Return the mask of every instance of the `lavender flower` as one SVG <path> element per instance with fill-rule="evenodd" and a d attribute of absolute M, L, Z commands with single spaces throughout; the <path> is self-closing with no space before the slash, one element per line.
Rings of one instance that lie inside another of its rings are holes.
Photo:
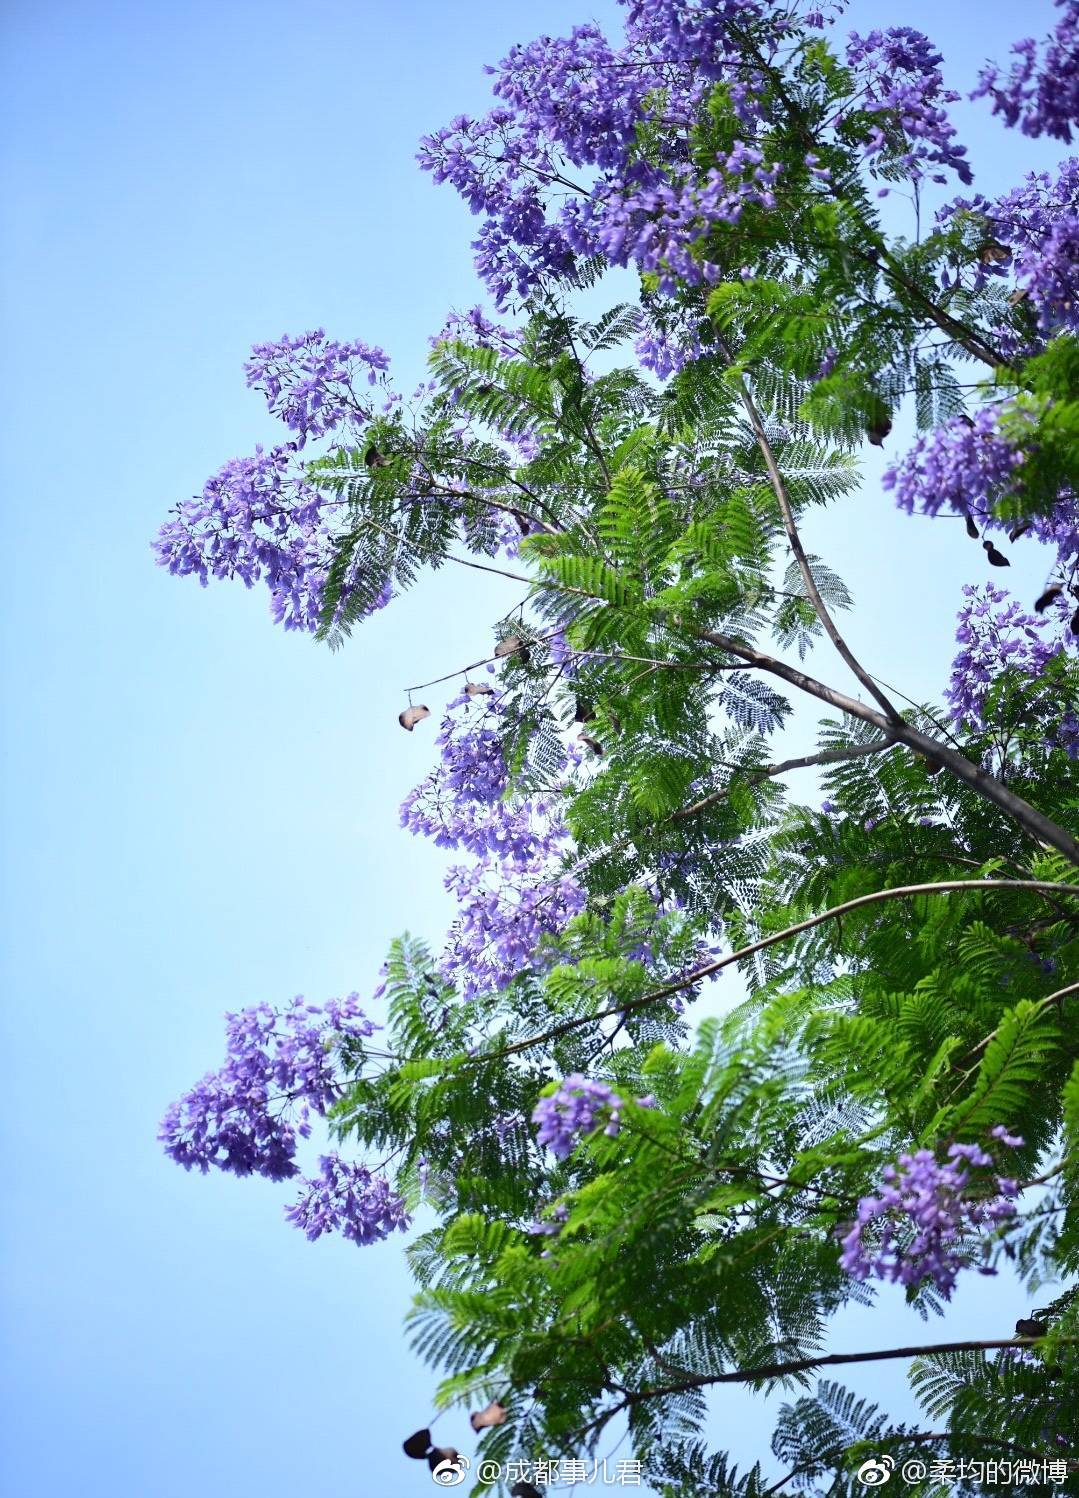
<path fill-rule="evenodd" d="M 538 1125 L 537 1142 L 549 1148 L 558 1159 L 565 1159 L 571 1154 L 579 1137 L 591 1133 L 604 1120 L 604 1133 L 611 1137 L 617 1137 L 621 1126 L 621 1111 L 625 1106 L 624 1100 L 607 1084 L 589 1079 L 577 1072 L 563 1079 L 555 1093 L 540 1099 L 533 1110 L 532 1121 Z M 637 1107 L 654 1108 L 657 1101 L 650 1094 L 637 1100 Z"/>
<path fill-rule="evenodd" d="M 842 1237 L 841 1265 L 848 1274 L 861 1281 L 873 1276 L 911 1287 L 929 1278 L 944 1297 L 950 1298 L 959 1270 L 971 1263 L 969 1240 L 975 1231 L 1006 1222 L 1015 1215 L 1014 1199 L 1020 1190 L 1015 1180 L 991 1174 L 994 1158 L 977 1144 L 950 1144 L 943 1164 L 930 1149 L 900 1155 L 898 1165 L 884 1168 L 885 1185 L 879 1194 L 860 1200 L 855 1221 Z M 998 1125 L 990 1133 L 1004 1145 L 1017 1148 L 1024 1142 Z"/>
<path fill-rule="evenodd" d="M 358 995 L 351 994 L 343 1000 L 332 1000 L 324 1009 L 297 998 L 288 1010 L 278 1011 L 264 1003 L 227 1016 L 227 1060 L 221 1069 L 208 1075 L 167 1110 L 158 1136 L 170 1158 L 190 1170 L 194 1165 L 205 1174 L 212 1167 L 240 1175 L 256 1173 L 278 1181 L 297 1174 L 295 1155 L 298 1137 L 309 1137 L 311 1113 L 323 1116 L 341 1094 L 341 1079 L 336 1062 L 341 1044 L 371 1036 L 376 1028 L 359 1006 Z"/>
<path fill-rule="evenodd" d="M 366 1244 L 385 1238 L 394 1230 L 404 1231 L 410 1225 L 403 1199 L 395 1194 L 385 1176 L 375 1175 L 364 1165 L 345 1162 L 337 1154 L 320 1157 L 319 1177 L 302 1179 L 303 1193 L 295 1203 L 284 1210 L 287 1220 L 304 1231 L 311 1242 L 325 1233 L 336 1231 L 357 1244 Z"/>

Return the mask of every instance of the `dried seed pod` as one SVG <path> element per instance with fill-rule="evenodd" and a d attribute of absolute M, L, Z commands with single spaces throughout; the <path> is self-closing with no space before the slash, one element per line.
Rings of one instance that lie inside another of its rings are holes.
<path fill-rule="evenodd" d="M 366 451 L 364 455 L 364 464 L 368 469 L 386 466 L 387 460 L 379 451 L 376 446 L 370 446 Z"/>
<path fill-rule="evenodd" d="M 470 1414 L 470 1423 L 473 1431 L 477 1431 L 504 1423 L 507 1417 L 507 1410 L 498 1400 L 494 1400 L 482 1411 Z"/>
<path fill-rule="evenodd" d="M 494 655 L 500 658 L 519 653 L 523 661 L 527 662 L 529 658 L 529 649 L 522 639 L 516 635 L 508 635 L 497 644 L 494 651 Z"/>
<path fill-rule="evenodd" d="M 413 731 L 415 725 L 430 715 L 430 710 L 423 704 L 414 706 L 410 706 L 400 714 L 398 720 L 400 725 L 409 732 Z"/>
<path fill-rule="evenodd" d="M 597 756 L 602 756 L 604 752 L 602 744 L 592 736 L 585 733 L 578 734 L 578 740 L 583 743 Z"/>
<path fill-rule="evenodd" d="M 403 1449 L 406 1455 L 414 1459 L 424 1459 L 431 1447 L 431 1437 L 429 1429 L 423 1429 L 410 1436 L 403 1444 Z"/>
<path fill-rule="evenodd" d="M 966 532 L 971 539 L 979 539 L 980 533 L 977 525 L 968 512 L 965 517 Z"/>
<path fill-rule="evenodd" d="M 1077 608 L 1071 619 L 1070 626 L 1071 633 L 1074 635 L 1079 636 L 1079 608 Z"/>
<path fill-rule="evenodd" d="M 924 760 L 924 765 L 927 775 L 934 776 L 942 772 L 944 768 L 944 764 L 932 756 L 926 756 Z"/>
<path fill-rule="evenodd" d="M 1052 584 L 1044 591 L 1035 602 L 1034 609 L 1036 613 L 1041 614 L 1064 592 L 1060 584 Z"/>
<path fill-rule="evenodd" d="M 519 1481 L 510 1488 L 510 1498 L 543 1498 L 542 1493 L 533 1485 L 526 1481 Z"/>
<path fill-rule="evenodd" d="M 871 418 L 867 426 L 867 438 L 872 445 L 883 446 L 884 441 L 892 429 L 892 424 L 890 416 L 887 412 L 883 410 Z"/>
<path fill-rule="evenodd" d="M 1008 304 L 1013 307 L 1019 305 L 1029 298 L 1029 291 L 1025 288 L 1017 288 L 1008 297 Z"/>
<path fill-rule="evenodd" d="M 975 425 L 974 420 L 966 413 L 959 413 L 958 419 L 969 428 L 973 429 Z"/>
<path fill-rule="evenodd" d="M 593 720 L 596 715 L 593 706 L 582 698 L 576 698 L 575 707 L 574 721 L 578 723 L 586 723 Z"/>
<path fill-rule="evenodd" d="M 469 697 L 494 695 L 494 689 L 489 686 L 483 684 L 468 682 L 465 687 L 465 692 Z"/>
<path fill-rule="evenodd" d="M 1009 533 L 1009 541 L 1013 543 L 1029 532 L 1032 528 L 1032 522 L 1028 521 L 1024 521 L 1015 525 Z"/>
<path fill-rule="evenodd" d="M 1010 562 L 990 541 L 983 541 L 983 546 L 986 551 L 990 565 L 997 567 L 1006 567 L 1010 566 Z"/>
<path fill-rule="evenodd" d="M 1036 1318 L 1020 1318 L 1015 1325 L 1015 1336 L 1020 1337 L 1037 1338 L 1047 1336 L 1048 1328 L 1046 1323 Z"/>
<path fill-rule="evenodd" d="M 1011 251 L 1003 244 L 992 238 L 988 238 L 979 245 L 977 253 L 980 262 L 984 265 L 1004 263 L 1011 258 Z"/>
<path fill-rule="evenodd" d="M 461 1454 L 454 1448 L 445 1448 L 433 1447 L 425 1456 L 432 1471 L 443 1462 L 457 1463 Z"/>

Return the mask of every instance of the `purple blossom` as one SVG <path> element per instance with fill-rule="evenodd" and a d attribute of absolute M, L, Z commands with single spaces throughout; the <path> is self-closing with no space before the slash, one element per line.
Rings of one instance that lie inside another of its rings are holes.
<path fill-rule="evenodd" d="M 1019 125 L 1024 134 L 1031 136 L 1046 134 L 1066 142 L 1071 142 L 1073 128 L 1079 121 L 1079 70 L 1075 64 L 1079 52 L 1079 0 L 1055 0 L 1062 13 L 1053 35 L 1045 41 L 1041 56 L 1038 43 L 1032 38 L 1023 39 L 1012 46 L 1013 62 L 1006 76 L 996 64 L 990 64 L 981 73 L 973 98 L 988 96 L 993 100 L 993 113 L 1001 115 L 1009 126 Z"/>
<path fill-rule="evenodd" d="M 959 1270 L 971 1263 L 970 1240 L 974 1234 L 1010 1220 L 1015 1214 L 1014 1198 L 1020 1193 L 1017 1181 L 993 1174 L 994 1157 L 977 1144 L 950 1144 L 943 1164 L 930 1149 L 900 1155 L 898 1166 L 886 1166 L 881 1193 L 860 1199 L 856 1219 L 842 1237 L 841 1265 L 848 1274 L 861 1281 L 872 1276 L 911 1287 L 930 1279 L 947 1300 L 951 1295 Z M 998 1126 L 991 1131 L 994 1138 L 1013 1148 L 1024 1142 Z"/>
<path fill-rule="evenodd" d="M 375 1175 L 365 1166 L 344 1161 L 334 1154 L 320 1157 L 320 1173 L 317 1177 L 300 1179 L 303 1191 L 299 1199 L 285 1210 L 286 1218 L 312 1241 L 326 1233 L 335 1231 L 357 1244 L 366 1244 L 383 1239 L 396 1230 L 404 1231 L 410 1225 L 403 1199 L 394 1193 L 385 1175 Z"/>
<path fill-rule="evenodd" d="M 605 1083 L 592 1081 L 577 1072 L 563 1080 L 554 1094 L 541 1098 L 534 1108 L 531 1120 L 538 1126 L 537 1143 L 547 1147 L 559 1159 L 565 1159 L 572 1153 L 578 1138 L 593 1131 L 602 1117 L 606 1119 L 604 1132 L 613 1138 L 620 1131 L 620 1110 L 625 1106 L 622 1098 Z"/>
<path fill-rule="evenodd" d="M 361 400 L 355 388 L 363 379 L 370 387 L 383 380 L 390 361 L 383 350 L 360 341 L 342 343 L 328 339 L 321 328 L 296 337 L 283 336 L 280 341 L 255 345 L 245 369 L 248 385 L 264 393 L 270 413 L 280 417 L 296 434 L 297 446 L 303 448 L 308 438 L 322 436 L 349 420 L 364 422 L 371 417 L 371 407 Z"/>
<path fill-rule="evenodd" d="M 1047 633 L 1066 616 L 1066 610 L 1039 616 L 1027 613 L 1006 591 L 989 586 L 978 588 L 968 585 L 963 588 L 964 601 L 958 616 L 956 639 L 961 647 L 954 661 L 946 694 L 954 723 L 971 732 L 984 732 L 988 726 L 985 708 L 990 691 L 1007 668 L 1036 680 L 1050 661 L 1064 649 L 1062 640 L 1047 638 Z M 1050 740 L 1075 757 L 1079 752 L 1079 716 L 1062 703 L 1061 716 Z"/>
<path fill-rule="evenodd" d="M 592 1132 L 603 1122 L 605 1135 L 616 1138 L 621 1128 L 621 1111 L 625 1106 L 624 1100 L 607 1084 L 589 1079 L 576 1072 L 563 1080 L 553 1094 L 540 1098 L 533 1111 L 532 1120 L 538 1126 L 537 1143 L 547 1147 L 559 1159 L 565 1159 L 571 1154 L 579 1138 Z M 637 1100 L 637 1107 L 652 1108 L 657 1106 L 655 1098 L 649 1094 Z"/>
<path fill-rule="evenodd" d="M 290 1008 L 281 1012 L 264 1003 L 226 1016 L 227 1049 L 224 1067 L 207 1075 L 167 1111 L 158 1136 L 171 1159 L 189 1169 L 196 1165 L 204 1174 L 213 1167 L 239 1175 L 260 1174 L 276 1180 L 291 1177 L 298 1171 L 294 1159 L 298 1137 L 309 1137 L 311 1112 L 323 1117 L 342 1092 L 337 1057 L 342 1044 L 371 1036 L 376 1028 L 359 1006 L 358 995 L 352 993 L 343 1000 L 333 1000 L 323 1008 L 296 998 Z"/>
<path fill-rule="evenodd" d="M 973 180 L 964 147 L 956 143 L 956 132 L 944 106 L 958 100 L 961 95 L 944 87 L 940 66 L 942 58 L 923 34 L 909 27 L 874 30 L 864 38 L 852 31 L 845 54 L 859 84 L 858 109 L 880 115 L 884 123 L 900 129 L 906 145 L 899 150 L 901 163 L 915 180 L 925 176 L 928 169 L 935 169 L 934 180 L 943 181 L 941 169 L 953 169 L 964 183 Z M 882 154 L 896 154 L 883 127 L 874 125 L 864 149 L 869 161 Z"/>

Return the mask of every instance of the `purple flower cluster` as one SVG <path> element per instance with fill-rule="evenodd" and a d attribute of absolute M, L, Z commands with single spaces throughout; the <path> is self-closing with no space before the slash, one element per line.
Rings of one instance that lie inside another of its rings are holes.
<path fill-rule="evenodd" d="M 563 1080 L 554 1094 L 540 1099 L 533 1110 L 532 1121 L 538 1126 L 537 1141 L 540 1146 L 546 1146 L 558 1159 L 565 1159 L 571 1154 L 579 1137 L 591 1133 L 601 1118 L 605 1118 L 604 1132 L 613 1138 L 620 1132 L 620 1110 L 625 1106 L 622 1098 L 605 1083 L 592 1081 L 577 1072 Z"/>
<path fill-rule="evenodd" d="M 571 276 L 578 258 L 603 254 L 613 263 L 701 280 L 709 275 L 688 248 L 716 222 L 736 222 L 747 205 L 774 206 L 775 166 L 768 165 L 752 139 L 762 81 L 746 67 L 741 27 L 762 17 L 763 6 L 744 0 L 698 6 L 679 0 L 644 0 L 630 6 L 625 45 L 616 49 L 594 25 L 576 27 L 568 38 L 544 37 L 513 50 L 493 72 L 498 106 L 478 121 L 462 115 L 421 142 L 420 162 L 438 182 L 449 181 L 484 220 L 476 246 L 478 268 L 501 306 L 515 293 L 525 297 L 542 278 Z M 723 77 L 748 134 L 699 176 L 677 143 L 694 120 L 711 80 Z M 660 110 L 673 147 L 662 166 L 646 162 L 636 150 L 638 129 Z"/>
<path fill-rule="evenodd" d="M 986 215 L 995 233 L 1013 252 L 1012 270 L 1017 284 L 1025 293 L 1037 313 L 1042 334 L 1079 330 L 1079 159 L 1072 157 L 1061 163 L 1055 178 L 1048 173 L 1030 173 L 1022 185 L 988 206 Z"/>
<path fill-rule="evenodd" d="M 922 178 L 931 167 L 933 181 L 945 182 L 944 169 L 954 170 L 963 183 L 973 180 L 965 147 L 956 143 L 956 132 L 944 106 L 960 99 L 959 93 L 945 88 L 939 66 L 943 59 L 923 34 L 906 26 L 872 31 L 864 38 L 852 32 L 846 48 L 847 63 L 855 72 L 860 88 L 857 108 L 881 116 L 882 123 L 873 127 L 864 152 L 869 161 L 886 151 L 892 160 L 896 158 L 886 126 L 899 127 L 905 142 L 896 154 L 914 179 Z"/>
<path fill-rule="evenodd" d="M 988 693 L 1006 669 L 1013 669 L 1034 680 L 1042 674 L 1048 662 L 1063 651 L 1063 643 L 1045 637 L 1052 626 L 1066 624 L 1068 609 L 1057 604 L 1044 616 L 1028 614 L 1006 591 L 989 585 L 979 588 L 964 586 L 964 602 L 959 612 L 956 637 L 961 648 L 954 661 L 946 694 L 953 721 L 968 731 L 981 732 L 987 727 L 985 708 Z M 1075 758 L 1079 753 L 1079 716 L 1062 703 L 1062 715 L 1051 739 Z"/>
<path fill-rule="evenodd" d="M 581 884 L 562 867 L 569 840 L 555 796 L 506 799 L 508 775 L 501 747 L 501 701 L 498 693 L 471 696 L 464 691 L 448 705 L 439 733 L 440 764 L 401 804 L 401 823 L 412 832 L 432 838 L 440 847 L 463 848 L 473 855 L 473 863 L 451 866 L 444 883 L 455 894 L 460 912 L 450 931 L 440 968 L 467 998 L 505 987 L 516 975 L 537 965 L 537 952 L 544 938 L 555 935 L 584 908 L 586 896 Z"/>
<path fill-rule="evenodd" d="M 364 1165 L 346 1162 L 335 1154 L 320 1157 L 320 1175 L 313 1178 L 302 1178 L 303 1193 L 296 1203 L 286 1209 L 286 1218 L 312 1241 L 324 1233 L 336 1231 L 356 1244 L 366 1244 L 383 1239 L 395 1230 L 405 1230 L 410 1224 L 403 1199 L 394 1192 L 385 1176 L 375 1175 Z"/>
<path fill-rule="evenodd" d="M 204 587 L 210 579 L 239 579 L 249 588 L 261 579 L 270 591 L 272 617 L 287 629 L 316 630 L 323 605 L 323 590 L 333 555 L 333 535 L 327 520 L 328 499 L 289 469 L 297 445 L 289 443 L 266 452 L 260 446 L 252 457 L 231 460 L 205 484 L 201 496 L 179 504 L 152 543 L 157 562 L 176 576 L 195 575 Z M 391 595 L 387 586 L 373 608 L 383 607 Z"/>
<path fill-rule="evenodd" d="M 1033 38 L 1023 39 L 1012 46 L 1013 63 L 1006 76 L 996 64 L 988 65 L 979 76 L 979 84 L 972 97 L 990 96 L 994 113 L 1001 115 L 1009 126 L 1019 126 L 1027 136 L 1049 135 L 1067 142 L 1072 140 L 1072 129 L 1079 121 L 1079 0 L 1055 0 L 1063 12 L 1053 34 L 1045 41 L 1042 56 L 1038 44 Z"/>
<path fill-rule="evenodd" d="M 863 1198 L 858 1204 L 857 1218 L 842 1237 L 841 1267 L 854 1278 L 864 1281 L 872 1276 L 911 1287 L 929 1278 L 944 1297 L 950 1298 L 959 1270 L 971 1263 L 970 1240 L 977 1232 L 1012 1219 L 1020 1187 L 1015 1180 L 993 1174 L 994 1157 L 976 1144 L 950 1144 L 943 1164 L 930 1149 L 900 1155 L 898 1165 L 884 1168 L 885 1185 L 879 1194 Z M 1008 1148 L 1019 1148 L 1024 1141 L 999 1124 L 990 1131 L 993 1138 Z"/>
<path fill-rule="evenodd" d="M 384 379 L 390 361 L 383 350 L 360 341 L 342 343 L 328 339 L 321 328 L 296 337 L 283 336 L 279 341 L 255 345 L 245 371 L 248 386 L 258 389 L 265 395 L 269 411 L 296 433 L 297 447 L 303 447 L 309 437 L 320 437 L 349 421 L 369 421 L 372 410 L 360 400 L 355 389 L 362 377 L 371 386 Z"/>
<path fill-rule="evenodd" d="M 982 407 L 972 419 L 957 417 L 919 438 L 904 458 L 886 470 L 881 481 L 885 489 L 895 491 L 898 507 L 909 513 L 935 515 L 946 506 L 961 514 L 975 513 L 979 519 L 990 517 L 995 500 L 1008 493 L 1025 458 L 1023 449 L 1001 431 L 1002 407 Z"/>
<path fill-rule="evenodd" d="M 167 1110 L 158 1136 L 171 1159 L 189 1169 L 196 1166 L 205 1174 L 212 1166 L 238 1175 L 259 1174 L 278 1181 L 296 1175 L 297 1137 L 309 1137 L 311 1112 L 323 1116 L 341 1094 L 336 1055 L 341 1043 L 370 1036 L 376 1028 L 360 1007 L 355 993 L 320 1008 L 297 997 L 289 1009 L 279 1011 L 264 1003 L 226 1016 L 226 1063 L 206 1077 Z"/>

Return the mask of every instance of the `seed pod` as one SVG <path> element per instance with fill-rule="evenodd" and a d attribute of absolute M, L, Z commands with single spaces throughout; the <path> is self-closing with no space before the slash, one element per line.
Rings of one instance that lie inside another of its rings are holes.
<path fill-rule="evenodd" d="M 867 436 L 870 443 L 876 446 L 883 446 L 884 441 L 892 429 L 892 424 L 890 416 L 887 412 L 882 410 L 879 414 L 875 414 L 870 420 L 867 427 Z"/>
<path fill-rule="evenodd" d="M 410 1436 L 403 1444 L 403 1449 L 406 1455 L 414 1459 L 424 1459 L 431 1447 L 431 1438 L 429 1429 L 423 1429 Z"/>
<path fill-rule="evenodd" d="M 507 1417 L 507 1410 L 498 1400 L 494 1400 L 482 1411 L 470 1414 L 470 1423 L 473 1430 L 477 1432 L 482 1429 L 503 1424 Z"/>
<path fill-rule="evenodd" d="M 586 723 L 595 719 L 596 715 L 592 705 L 583 699 L 577 698 L 575 704 L 575 710 L 574 721 L 578 723 Z"/>
<path fill-rule="evenodd" d="M 971 539 L 979 539 L 980 533 L 977 525 L 969 513 L 966 513 L 965 520 L 966 532 Z"/>
<path fill-rule="evenodd" d="M 510 1488 L 510 1498 L 543 1498 L 541 1492 L 533 1485 L 526 1481 L 519 1481 Z"/>
<path fill-rule="evenodd" d="M 364 463 L 367 468 L 371 469 L 386 466 L 387 460 L 379 451 L 376 446 L 370 446 L 366 451 L 364 455 Z"/>
<path fill-rule="evenodd" d="M 426 1455 L 429 1467 L 433 1471 L 440 1463 L 445 1462 L 457 1463 L 461 1454 L 454 1448 L 445 1448 L 433 1447 Z"/>
<path fill-rule="evenodd" d="M 1025 288 L 1018 288 L 1009 295 L 1007 300 L 1010 306 L 1014 307 L 1018 305 L 1029 298 L 1029 291 Z"/>
<path fill-rule="evenodd" d="M 986 551 L 990 565 L 997 567 L 1006 567 L 1010 566 L 1010 562 L 990 541 L 984 541 L 983 546 Z"/>
<path fill-rule="evenodd" d="M 401 727 L 410 732 L 414 730 L 415 725 L 430 715 L 430 710 L 423 704 L 409 707 L 400 714 L 398 720 Z"/>
<path fill-rule="evenodd" d="M 501 658 L 517 653 L 521 655 L 522 661 L 527 662 L 529 658 L 529 649 L 518 635 L 508 635 L 497 644 L 494 651 L 494 655 Z"/>
<path fill-rule="evenodd" d="M 989 238 L 981 243 L 978 248 L 978 258 L 983 265 L 998 264 L 1005 262 L 1011 258 L 1011 251 L 997 240 Z"/>
<path fill-rule="evenodd" d="M 924 760 L 924 768 L 928 776 L 935 776 L 943 771 L 944 767 L 942 762 L 931 756 L 926 756 Z"/>
<path fill-rule="evenodd" d="M 585 733 L 578 734 L 578 740 L 586 745 L 597 757 L 602 756 L 604 752 L 602 744 L 592 736 Z"/>
<path fill-rule="evenodd" d="M 1013 543 L 1015 542 L 1032 529 L 1032 522 L 1028 521 L 1017 523 L 1009 533 L 1009 541 Z"/>
<path fill-rule="evenodd" d="M 1072 634 L 1078 636 L 1079 636 L 1079 608 L 1077 608 L 1071 619 L 1070 628 Z"/>
<path fill-rule="evenodd" d="M 1036 613 L 1041 614 L 1063 593 L 1063 587 L 1057 583 L 1049 586 L 1035 602 L 1034 609 Z"/>
<path fill-rule="evenodd" d="M 966 413 L 959 413 L 958 419 L 969 428 L 973 429 L 975 425 L 974 420 Z"/>
<path fill-rule="evenodd" d="M 494 695 L 494 689 L 484 684 L 474 683 L 468 682 L 465 687 L 465 692 L 469 697 Z"/>
<path fill-rule="evenodd" d="M 1020 1337 L 1037 1338 L 1047 1336 L 1048 1328 L 1046 1323 L 1036 1318 L 1020 1318 L 1015 1325 L 1015 1336 Z"/>

